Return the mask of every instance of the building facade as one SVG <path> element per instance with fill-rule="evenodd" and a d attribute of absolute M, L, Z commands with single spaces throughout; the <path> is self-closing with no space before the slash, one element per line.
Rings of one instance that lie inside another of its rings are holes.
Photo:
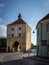
<path fill-rule="evenodd" d="M 25 52 L 29 50 L 30 50 L 31 46 L 31 29 L 27 23 L 23 21 L 25 20 L 22 19 L 21 13 L 20 15 L 19 13 L 18 20 L 16 20 L 16 21 L 12 23 L 7 25 L 7 51 L 11 51 L 16 52 L 21 51 Z"/>
<path fill-rule="evenodd" d="M 36 27 L 37 31 L 37 53 L 40 57 L 41 56 L 49 57 L 49 14 L 46 15 L 46 16 L 41 19 L 38 23 Z"/>

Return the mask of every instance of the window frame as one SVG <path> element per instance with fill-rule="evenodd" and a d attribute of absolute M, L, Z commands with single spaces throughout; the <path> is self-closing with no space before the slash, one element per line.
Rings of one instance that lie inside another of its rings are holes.
<path fill-rule="evenodd" d="M 19 37 L 21 37 L 21 33 L 19 33 Z"/>
<path fill-rule="evenodd" d="M 11 28 L 12 31 L 14 31 L 14 28 Z"/>
<path fill-rule="evenodd" d="M 21 30 L 21 27 L 19 27 L 19 30 Z"/>
<path fill-rule="evenodd" d="M 48 45 L 47 44 L 47 40 L 42 40 L 42 41 L 41 45 L 44 46 Z"/>
<path fill-rule="evenodd" d="M 12 37 L 14 37 L 14 34 L 11 34 Z"/>
<path fill-rule="evenodd" d="M 47 32 L 49 32 L 49 23 L 47 23 Z"/>

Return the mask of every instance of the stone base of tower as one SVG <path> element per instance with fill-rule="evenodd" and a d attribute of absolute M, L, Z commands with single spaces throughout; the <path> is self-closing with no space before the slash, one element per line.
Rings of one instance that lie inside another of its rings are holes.
<path fill-rule="evenodd" d="M 21 38 L 16 38 L 16 37 L 10 38 L 10 39 L 9 38 L 7 39 L 7 47 L 6 50 L 7 50 L 7 52 L 11 52 L 12 51 L 12 52 L 21 52 L 22 51 L 22 52 L 26 52 L 26 44 L 25 44 L 25 39 L 24 38 L 22 39 Z M 24 39 L 24 40 L 23 39 Z"/>

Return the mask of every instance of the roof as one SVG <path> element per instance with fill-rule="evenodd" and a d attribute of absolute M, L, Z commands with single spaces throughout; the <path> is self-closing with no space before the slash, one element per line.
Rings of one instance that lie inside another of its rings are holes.
<path fill-rule="evenodd" d="M 38 24 L 45 20 L 49 19 L 49 14 L 48 14 L 42 18 L 37 24 L 36 29 L 38 25 Z"/>
<path fill-rule="evenodd" d="M 7 25 L 11 25 L 20 24 L 27 24 L 22 18 L 21 14 L 18 15 L 18 20 L 15 21 Z"/>
<path fill-rule="evenodd" d="M 26 22 L 25 22 L 21 19 L 19 19 L 15 21 L 10 24 L 7 25 L 10 25 L 21 24 L 26 24 Z"/>

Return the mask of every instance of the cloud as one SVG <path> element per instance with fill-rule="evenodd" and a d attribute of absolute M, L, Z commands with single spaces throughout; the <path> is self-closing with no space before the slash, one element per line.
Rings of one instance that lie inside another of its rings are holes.
<path fill-rule="evenodd" d="M 44 0 L 44 7 L 49 7 L 49 0 Z"/>
<path fill-rule="evenodd" d="M 5 7 L 5 4 L 1 3 L 0 4 L 0 12 L 3 12 L 3 8 Z"/>
<path fill-rule="evenodd" d="M 24 1 L 25 0 L 18 0 L 19 2 L 20 3 Z"/>
<path fill-rule="evenodd" d="M 17 0 L 20 1 L 22 0 Z"/>
<path fill-rule="evenodd" d="M 30 27 L 32 27 L 32 24 L 29 24 Z"/>
<path fill-rule="evenodd" d="M 31 28 L 32 28 L 33 20 L 33 18 L 30 18 L 28 21 L 30 22 L 28 23 Z"/>
<path fill-rule="evenodd" d="M 5 6 L 2 2 L 0 5 L 0 8 L 3 8 Z"/>
<path fill-rule="evenodd" d="M 4 19 L 0 18 L 0 23 L 4 21 L 2 20 Z"/>
<path fill-rule="evenodd" d="M 1 17 L 0 20 L 0 25 L 4 23 L 4 21 Z"/>
<path fill-rule="evenodd" d="M 3 25 L 0 25 L 0 37 L 6 37 L 7 31 L 7 27 Z"/>
<path fill-rule="evenodd" d="M 33 18 L 30 18 L 30 22 L 33 22 Z"/>

